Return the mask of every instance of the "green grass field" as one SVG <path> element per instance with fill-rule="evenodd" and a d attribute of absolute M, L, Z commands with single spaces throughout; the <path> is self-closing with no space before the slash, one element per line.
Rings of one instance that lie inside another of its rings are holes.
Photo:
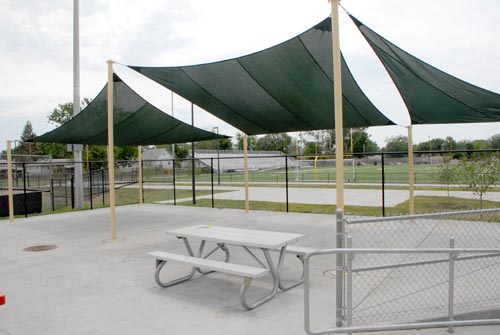
<path fill-rule="evenodd" d="M 290 167 L 288 171 L 288 180 L 291 182 L 311 182 L 334 183 L 336 179 L 336 171 L 335 167 L 318 167 L 315 172 L 313 167 L 303 168 L 296 168 Z M 347 166 L 344 170 L 344 178 L 346 182 L 357 183 L 367 183 L 371 184 L 376 183 L 380 184 L 382 181 L 382 167 L 378 165 L 365 165 L 363 166 Z M 254 171 L 249 171 L 249 182 L 284 183 L 286 179 L 287 173 L 284 169 L 280 170 Z M 436 177 L 439 169 L 438 165 L 414 165 L 415 184 L 435 184 L 440 182 Z M 385 183 L 408 183 L 408 167 L 405 163 L 400 165 L 388 165 L 384 167 Z M 232 172 L 230 173 L 220 173 L 220 180 L 227 183 L 244 182 L 244 176 L 243 172 Z M 211 182 L 211 176 L 209 172 L 196 174 L 196 178 L 197 182 Z M 173 177 L 162 175 L 155 175 L 151 174 L 148 180 L 155 181 L 171 181 Z M 191 175 L 186 173 L 176 176 L 176 182 L 191 182 Z M 217 182 L 217 175 L 214 175 L 214 182 Z"/>
<path fill-rule="evenodd" d="M 288 188 L 335 188 L 335 167 L 319 167 L 315 172 L 313 168 L 304 168 L 300 169 L 290 168 L 287 174 L 286 170 L 249 171 L 249 181 L 252 187 L 278 187 L 285 188 L 287 175 L 289 180 Z M 374 193 L 374 199 L 379 199 L 382 183 L 382 167 L 375 165 L 345 167 L 346 189 L 361 189 Z M 416 197 L 415 204 L 417 213 L 474 209 L 480 208 L 479 200 L 448 197 Z M 148 203 L 173 200 L 174 196 L 172 188 L 172 175 L 161 172 L 146 171 L 145 178 L 144 201 Z M 439 165 L 430 165 L 426 164 L 414 166 L 415 178 L 415 190 L 422 190 L 446 191 L 451 189 L 455 191 L 467 191 L 465 186 L 441 184 L 438 179 Z M 408 166 L 404 164 L 398 165 L 388 165 L 384 167 L 386 190 L 408 190 Z M 54 203 L 56 211 L 64 211 L 71 210 L 70 188 L 65 184 L 55 189 L 56 196 Z M 319 213 L 335 213 L 335 205 L 314 205 L 289 203 L 288 210 L 294 212 Z M 121 205 L 138 203 L 138 190 L 134 188 L 118 188 L 116 192 L 116 204 Z M 244 186 L 244 176 L 242 172 L 220 173 L 221 186 Z M 257 210 L 269 210 L 286 211 L 286 203 L 258 201 L 250 199 L 251 208 Z M 345 210 L 348 214 L 381 216 L 382 211 L 381 207 L 346 206 Z M 198 170 L 196 176 L 197 185 L 210 186 L 212 181 L 217 186 L 217 174 L 212 175 L 208 172 Z M 397 206 L 385 208 L 385 215 L 407 215 L 409 206 L 406 201 Z M 215 200 L 215 207 L 222 208 L 244 208 L 243 201 Z M 96 194 L 92 201 L 92 208 L 104 207 L 110 205 L 107 192 L 104 196 Z M 186 173 L 176 175 L 176 185 L 183 186 L 190 186 L 192 178 L 188 171 L 182 170 Z M 43 192 L 43 213 L 52 213 L 52 201 L 48 192 Z M 191 189 L 177 189 L 175 196 L 177 200 L 191 198 Z M 29 187 L 36 189 L 35 180 L 36 184 L 44 185 L 44 191 L 48 191 L 45 186 L 50 185 L 49 180 L 31 179 Z M 212 199 L 198 199 L 197 206 L 212 206 Z M 498 202 L 483 201 L 483 208 L 498 207 Z M 197 190 L 197 197 L 211 194 L 211 190 Z M 487 192 L 500 192 L 500 187 L 496 185 Z M 85 203 L 86 208 L 90 208 L 90 200 L 86 196 Z M 6 180 L 0 180 L 0 186 L 6 188 Z M 181 205 L 193 205 L 190 201 L 182 201 Z M 23 185 L 23 179 L 16 181 L 18 185 Z M 0 194 L 7 194 L 4 189 Z M 87 188 L 85 194 L 89 193 Z"/>

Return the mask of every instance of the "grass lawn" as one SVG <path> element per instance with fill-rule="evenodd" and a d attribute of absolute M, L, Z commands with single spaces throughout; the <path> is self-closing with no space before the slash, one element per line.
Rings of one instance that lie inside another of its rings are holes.
<path fill-rule="evenodd" d="M 417 196 L 415 199 L 415 214 L 438 212 L 457 211 L 465 210 L 480 209 L 480 204 L 479 200 L 450 197 L 437 197 Z M 288 208 L 289 212 L 315 213 L 322 214 L 334 214 L 336 210 L 336 205 L 325 205 L 303 204 L 290 203 Z M 373 216 L 382 216 L 382 208 L 378 207 L 360 206 L 345 206 L 345 214 L 350 215 Z M 277 202 L 255 201 L 250 201 L 250 210 L 286 211 L 286 204 Z M 390 216 L 409 215 L 409 202 L 406 201 L 396 206 L 385 208 L 385 215 Z M 223 208 L 244 209 L 244 201 L 236 200 L 225 200 L 217 199 L 214 204 L 214 208 Z M 212 207 L 211 199 L 199 199 L 194 206 L 203 207 Z M 498 208 L 499 203 L 492 201 L 483 201 L 483 208 Z M 189 206 L 193 206 L 192 202 L 179 202 L 178 205 Z"/>
<path fill-rule="evenodd" d="M 311 182 L 334 183 L 336 179 L 336 170 L 334 166 L 318 167 L 315 172 L 312 167 L 296 169 L 291 166 L 288 170 L 288 178 L 289 182 Z M 382 167 L 379 165 L 363 165 L 351 167 L 346 166 L 344 171 L 345 181 L 351 183 L 370 183 L 381 184 L 382 180 Z M 414 182 L 417 184 L 439 184 L 438 176 L 439 165 L 420 164 L 414 166 Z M 277 170 L 249 171 L 249 183 L 285 183 L 287 175 L 286 170 Z M 408 184 L 408 164 L 396 164 L 394 165 L 384 165 L 384 171 L 385 183 L 397 183 Z M 243 172 L 232 172 L 230 173 L 221 173 L 220 176 L 221 183 L 241 183 L 245 180 Z M 210 173 L 200 173 L 196 175 L 196 181 L 201 183 L 205 182 L 210 183 L 211 179 Z M 186 174 L 182 174 L 176 177 L 176 182 L 191 182 L 191 175 Z M 159 175 L 155 176 L 151 175 L 149 180 L 154 181 L 165 181 L 165 176 Z"/>

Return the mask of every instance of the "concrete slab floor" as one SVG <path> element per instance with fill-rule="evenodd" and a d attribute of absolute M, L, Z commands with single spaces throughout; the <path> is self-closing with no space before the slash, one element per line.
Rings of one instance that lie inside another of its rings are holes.
<path fill-rule="evenodd" d="M 13 224 L 5 220 L 0 221 L 0 292 L 6 295 L 6 304 L 0 307 L 0 334 L 20 335 L 35 334 L 108 334 L 237 334 L 304 334 L 303 288 L 299 287 L 287 292 L 281 292 L 271 301 L 252 311 L 245 311 L 238 301 L 241 279 L 218 274 L 196 276 L 193 280 L 163 290 L 154 281 L 154 260 L 145 254 L 150 251 L 161 250 L 184 253 L 184 246 L 178 239 L 164 235 L 165 230 L 196 224 L 208 224 L 300 233 L 307 235 L 299 244 L 325 248 L 335 248 L 335 217 L 331 215 L 266 212 L 251 212 L 246 214 L 240 210 L 197 208 L 148 204 L 117 207 L 117 223 L 118 241 L 110 242 L 109 210 L 105 209 L 49 215 L 18 219 Z M 335 307 L 335 280 L 328 276 L 318 276 L 314 278 L 311 296 L 314 303 L 310 306 L 313 313 L 312 322 L 315 328 L 329 327 L 334 323 Z M 500 334 L 500 326 L 456 328 L 456 334 Z M 445 329 L 393 332 L 386 334 L 447 334 Z M 299 275 L 296 259 L 286 259 L 285 272 L 291 276 Z M 23 251 L 26 247 L 54 244 L 55 249 L 36 252 Z M 176 275 L 188 269 L 180 265 L 171 264 L 166 275 Z M 253 291 L 258 295 L 270 282 L 264 279 Z M 245 253 L 235 250 L 231 259 L 243 260 Z M 332 267 L 333 263 L 318 265 L 317 272 Z"/>

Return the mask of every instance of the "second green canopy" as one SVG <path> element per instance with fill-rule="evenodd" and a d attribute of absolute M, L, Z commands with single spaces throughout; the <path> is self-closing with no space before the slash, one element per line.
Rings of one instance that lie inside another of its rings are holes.
<path fill-rule="evenodd" d="M 114 122 L 114 145 L 147 145 L 181 143 L 227 138 L 227 136 L 217 134 L 194 127 L 172 117 L 147 102 L 122 81 L 115 73 L 113 78 Z M 63 125 L 49 132 L 35 138 L 33 142 L 62 143 L 69 143 L 107 145 L 107 84 L 91 103 L 69 121 Z"/>

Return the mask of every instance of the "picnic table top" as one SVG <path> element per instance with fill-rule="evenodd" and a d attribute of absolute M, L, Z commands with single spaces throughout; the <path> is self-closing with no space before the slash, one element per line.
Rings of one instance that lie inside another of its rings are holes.
<path fill-rule="evenodd" d="M 174 235 L 178 237 L 194 238 L 198 238 L 209 241 L 220 242 L 236 245 L 241 245 L 250 247 L 276 249 L 284 246 L 291 242 L 295 242 L 305 235 L 300 234 L 280 232 L 260 230 L 235 228 L 224 227 L 208 225 L 197 225 L 167 231 L 167 234 Z"/>

